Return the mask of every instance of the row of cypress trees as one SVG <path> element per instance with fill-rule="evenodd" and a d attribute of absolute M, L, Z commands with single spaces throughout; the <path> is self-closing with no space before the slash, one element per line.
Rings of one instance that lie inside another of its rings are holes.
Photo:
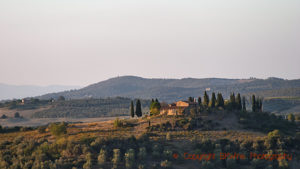
<path fill-rule="evenodd" d="M 130 116 L 133 118 L 136 114 L 137 117 L 141 117 L 142 116 L 142 112 L 141 103 L 139 99 L 136 101 L 136 108 L 134 111 L 134 105 L 133 101 L 131 101 L 130 110 Z"/>
<path fill-rule="evenodd" d="M 255 95 L 252 95 L 252 99 L 251 97 L 252 103 L 252 111 L 255 112 L 262 112 L 262 104 L 263 100 L 262 102 L 263 99 L 258 97 L 256 99 Z"/>
<path fill-rule="evenodd" d="M 225 109 L 232 110 L 246 111 L 246 98 L 243 96 L 242 98 L 239 92 L 237 95 L 236 97 L 235 94 L 236 93 L 231 93 L 230 96 L 229 100 L 225 103 L 224 99 L 221 93 L 217 93 L 217 98 L 215 92 L 212 92 L 211 99 L 209 97 L 206 91 L 204 93 L 203 100 L 203 102 L 201 97 L 198 97 L 198 102 L 199 106 L 201 106 L 205 108 L 220 108 L 220 107 Z M 253 95 L 252 98 L 252 110 L 253 112 L 262 111 L 262 98 L 255 98 L 255 95 Z M 191 97 L 189 97 L 189 101 L 191 101 L 194 99 Z"/>

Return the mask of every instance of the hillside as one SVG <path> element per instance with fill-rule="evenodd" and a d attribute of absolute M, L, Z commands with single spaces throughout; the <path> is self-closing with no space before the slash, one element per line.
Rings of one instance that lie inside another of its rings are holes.
<path fill-rule="evenodd" d="M 101 168 L 105 169 L 118 168 L 138 169 L 136 168 L 151 169 L 182 169 L 186 168 L 193 169 L 199 168 L 208 169 L 218 168 L 223 169 L 234 169 L 243 168 L 247 169 L 262 168 L 282 168 L 298 169 L 300 152 L 299 145 L 299 134 L 296 130 L 300 123 L 291 122 L 267 113 L 213 111 L 209 113 L 202 112 L 193 116 L 147 116 L 140 118 L 130 118 L 110 120 L 87 123 L 66 122 L 60 123 L 54 123 L 39 127 L 22 127 L 0 128 L 0 168 L 11 168 L 11 166 L 27 166 L 22 168 L 49 168 L 69 168 L 88 169 Z M 252 151 L 263 156 L 263 158 L 251 156 Z M 229 155 L 224 157 L 224 153 Z"/>
<path fill-rule="evenodd" d="M 87 98 L 91 97 L 95 98 L 116 97 L 116 96 L 134 98 L 141 98 L 146 99 L 157 98 L 162 101 L 170 102 L 182 99 L 185 99 L 190 96 L 197 97 L 203 95 L 203 91 L 207 88 L 212 89 L 209 91 L 220 92 L 223 94 L 226 99 L 232 91 L 247 95 L 254 93 L 264 97 L 280 97 L 284 96 L 295 97 L 300 97 L 300 79 L 294 80 L 285 80 L 277 78 L 259 79 L 227 79 L 213 78 L 197 79 L 193 78 L 175 79 L 150 79 L 133 76 L 123 76 L 121 77 L 111 78 L 111 79 L 90 85 L 81 89 L 63 92 L 47 94 L 39 97 L 43 99 L 56 98 L 62 95 L 68 98 L 76 99 L 81 98 Z"/>
<path fill-rule="evenodd" d="M 131 99 L 119 97 L 114 98 L 96 99 L 84 99 L 62 100 L 55 101 L 49 100 L 37 100 L 29 101 L 24 104 L 18 101 L 14 101 L 0 104 L 0 116 L 5 115 L 10 118 L 14 117 L 14 115 L 17 111 L 22 117 L 29 118 L 71 118 L 83 118 L 117 116 L 128 116 Z M 150 100 L 141 100 L 142 108 L 144 113 L 147 113 L 149 110 Z M 131 100 L 135 103 L 138 100 Z"/>

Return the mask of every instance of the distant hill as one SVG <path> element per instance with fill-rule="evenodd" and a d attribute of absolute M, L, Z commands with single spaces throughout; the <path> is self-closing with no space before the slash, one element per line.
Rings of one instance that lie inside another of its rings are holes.
<path fill-rule="evenodd" d="M 78 86 L 67 86 L 59 85 L 43 86 L 23 85 L 19 85 L 21 86 L 16 85 L 0 84 L 0 100 L 11 99 L 19 99 L 27 97 L 31 97 L 38 96 L 49 93 L 65 91 L 68 90 L 81 88 Z"/>
<path fill-rule="evenodd" d="M 190 96 L 195 97 L 202 96 L 204 91 L 208 88 L 210 89 L 209 94 L 211 91 L 220 92 L 227 98 L 231 92 L 239 92 L 244 95 L 257 94 L 264 97 L 300 97 L 300 79 L 294 80 L 286 80 L 278 78 L 258 79 L 233 79 L 211 78 L 198 79 L 194 78 L 174 79 L 150 79 L 133 76 L 123 76 L 119 77 L 113 78 L 97 83 L 88 86 L 77 90 L 48 94 L 38 97 L 43 99 L 56 98 L 60 96 L 73 99 L 92 98 L 120 97 L 137 98 L 149 99 L 153 98 L 157 98 L 162 101 L 171 102 L 176 100 L 185 99 Z"/>

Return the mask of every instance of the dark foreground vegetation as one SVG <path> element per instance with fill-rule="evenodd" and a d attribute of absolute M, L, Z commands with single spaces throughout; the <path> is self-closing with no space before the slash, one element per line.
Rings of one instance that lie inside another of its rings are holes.
<path fill-rule="evenodd" d="M 101 130 L 96 131 L 89 130 L 91 134 L 72 131 L 72 128 L 77 127 L 64 123 L 56 124 L 52 124 L 47 127 L 42 127 L 32 131 L 17 133 L 11 133 L 16 135 L 16 138 L 9 135 L 2 135 L 0 143 L 0 168 L 6 169 L 29 168 L 27 169 L 81 168 L 85 169 L 96 168 L 101 168 L 105 169 L 116 168 L 141 169 L 146 168 L 179 168 L 186 166 L 189 168 L 203 168 L 207 169 L 220 168 L 226 168 L 235 169 L 239 168 L 260 169 L 266 168 L 271 169 L 285 169 L 299 167 L 300 150 L 299 143 L 300 139 L 298 134 L 294 137 L 285 135 L 277 130 L 270 132 L 265 136 L 254 137 L 254 138 L 240 135 L 240 139 L 224 138 L 218 138 L 213 135 L 209 136 L 203 136 L 204 132 L 194 132 L 197 130 L 185 129 L 184 128 L 166 132 L 162 130 L 160 132 L 150 131 L 135 135 L 130 132 L 134 127 L 140 125 L 139 121 L 135 121 L 123 120 L 122 124 L 128 124 L 135 123 L 136 125 L 114 125 L 115 130 L 110 130 L 109 134 Z M 250 158 L 250 153 L 269 154 L 287 154 L 292 155 L 292 159 L 275 160 Z M 244 155 L 245 159 L 236 159 L 232 158 L 222 159 L 220 154 L 224 152 L 233 154 L 236 153 Z M 188 154 L 215 154 L 215 159 L 209 159 L 189 158 Z M 100 136 L 99 133 L 106 134 Z M 177 120 L 183 119 L 178 117 Z"/>

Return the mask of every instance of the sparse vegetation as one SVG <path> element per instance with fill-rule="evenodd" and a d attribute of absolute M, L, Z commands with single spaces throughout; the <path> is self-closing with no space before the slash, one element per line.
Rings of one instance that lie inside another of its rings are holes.
<path fill-rule="evenodd" d="M 244 97 L 232 93 L 230 100 L 224 101 L 222 94 L 218 93 L 216 99 L 213 95 L 207 105 L 199 98 L 196 108 L 181 116 L 163 116 L 157 115 L 133 119 L 116 119 L 111 121 L 88 123 L 53 123 L 48 126 L 43 126 L 35 128 L 18 127 L 14 128 L 0 127 L 0 168 L 6 169 L 19 168 L 80 168 L 87 169 L 100 168 L 104 169 L 119 168 L 137 169 L 158 168 L 231 168 L 291 168 L 299 163 L 300 149 L 298 143 L 300 139 L 296 117 L 285 119 L 279 116 L 261 111 L 247 112 L 244 108 Z M 268 161 L 249 158 L 250 152 L 270 154 L 277 154 L 281 153 L 292 154 L 296 161 L 278 160 Z M 184 153 L 196 154 L 215 153 L 217 160 L 195 160 L 187 159 Z M 220 152 L 245 154 L 246 158 L 237 160 L 233 159 L 220 159 Z M 127 111 L 133 106 L 128 102 Z M 63 104 L 69 101 L 59 101 Z M 192 96 L 190 100 L 195 100 Z"/>

